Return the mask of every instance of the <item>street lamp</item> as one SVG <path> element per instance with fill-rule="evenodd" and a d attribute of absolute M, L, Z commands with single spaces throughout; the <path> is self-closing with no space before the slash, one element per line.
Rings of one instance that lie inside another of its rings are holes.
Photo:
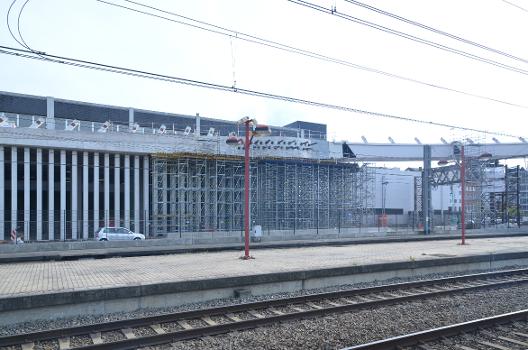
<path fill-rule="evenodd" d="M 249 193 L 250 171 L 249 167 L 250 163 L 250 155 L 249 151 L 252 140 L 254 136 L 269 136 L 271 132 L 270 128 L 266 125 L 258 124 L 255 118 L 251 118 L 246 116 L 238 121 L 238 124 L 245 124 L 245 140 L 237 138 L 234 133 L 230 134 L 226 141 L 226 144 L 232 146 L 238 146 L 239 144 L 243 144 L 245 153 L 244 158 L 245 167 L 244 178 L 244 186 L 245 196 L 244 209 L 245 253 L 242 259 L 246 260 L 252 258 L 249 254 Z"/>

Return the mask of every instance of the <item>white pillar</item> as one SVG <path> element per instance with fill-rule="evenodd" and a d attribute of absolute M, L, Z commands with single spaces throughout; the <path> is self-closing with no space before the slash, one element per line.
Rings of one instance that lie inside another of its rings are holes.
<path fill-rule="evenodd" d="M 77 151 L 72 151 L 71 174 L 71 202 L 72 238 L 74 240 L 78 239 L 78 189 L 79 191 L 78 184 L 78 156 Z"/>
<path fill-rule="evenodd" d="M 110 195 L 109 191 L 110 185 L 109 170 L 110 166 L 109 155 L 110 154 L 106 153 L 104 155 L 104 220 L 105 226 L 109 226 L 109 217 Z"/>
<path fill-rule="evenodd" d="M 66 218 L 66 190 L 67 192 L 66 183 L 66 151 L 61 149 L 60 154 L 60 240 L 65 240 L 66 236 L 65 224 Z"/>
<path fill-rule="evenodd" d="M 17 168 L 17 148 L 12 146 L 11 151 L 11 230 L 17 229 L 17 205 L 18 207 L 17 194 L 18 188 L 17 183 L 18 179 Z"/>
<path fill-rule="evenodd" d="M 93 210 L 94 232 L 97 232 L 99 228 L 100 217 L 99 206 L 99 153 L 94 153 L 94 157 L 93 159 L 94 163 L 93 168 Z"/>
<path fill-rule="evenodd" d="M 124 226 L 130 229 L 130 156 L 125 154 L 124 159 L 124 214 Z"/>
<path fill-rule="evenodd" d="M 42 240 L 42 232 L 43 212 L 42 214 L 43 186 L 42 177 L 43 173 L 42 168 L 43 164 L 42 157 L 42 149 L 38 148 L 36 151 L 36 237 L 37 241 Z"/>
<path fill-rule="evenodd" d="M 147 235 L 149 234 L 149 198 L 150 194 L 149 183 L 149 160 L 148 156 L 144 156 L 143 159 L 144 162 L 143 169 L 144 174 L 143 179 L 143 189 L 144 211 L 145 228 L 146 227 L 144 234 Z"/>
<path fill-rule="evenodd" d="M 199 113 L 196 113 L 195 124 L 195 136 L 200 136 L 201 125 L 201 121 Z"/>
<path fill-rule="evenodd" d="M 129 108 L 129 128 L 131 128 L 134 123 L 134 110 L 133 108 Z"/>
<path fill-rule="evenodd" d="M 114 223 L 115 227 L 119 227 L 121 225 L 120 218 L 120 155 L 116 153 L 114 163 L 114 214 Z"/>
<path fill-rule="evenodd" d="M 46 128 L 49 129 L 55 129 L 54 109 L 54 98 L 52 97 L 48 97 L 46 98 L 47 104 L 47 109 Z"/>
<path fill-rule="evenodd" d="M 24 237 L 25 241 L 30 239 L 29 229 L 30 231 L 30 192 L 31 188 L 30 175 L 30 149 L 26 147 L 24 150 L 24 223 L 23 227 Z"/>
<path fill-rule="evenodd" d="M 55 210 L 54 203 L 54 150 L 49 150 L 48 173 L 48 228 L 49 226 L 48 232 L 48 240 L 54 240 L 54 214 Z"/>
<path fill-rule="evenodd" d="M 0 145 L 0 240 L 4 240 L 5 226 L 5 207 L 4 203 L 5 197 L 5 181 L 4 166 L 5 164 L 4 147 Z"/>
<path fill-rule="evenodd" d="M 83 202 L 82 207 L 82 220 L 83 224 L 82 233 L 82 239 L 88 239 L 89 221 L 89 162 L 89 157 L 88 152 L 83 152 L 83 185 L 82 198 Z"/>
<path fill-rule="evenodd" d="M 140 158 L 136 155 L 134 158 L 134 232 L 141 232 L 143 228 L 140 228 L 140 189 L 139 174 L 140 176 L 139 168 L 139 164 Z"/>

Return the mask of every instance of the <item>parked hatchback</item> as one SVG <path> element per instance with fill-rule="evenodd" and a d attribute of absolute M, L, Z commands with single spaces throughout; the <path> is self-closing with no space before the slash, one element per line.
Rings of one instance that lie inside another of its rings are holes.
<path fill-rule="evenodd" d="M 95 239 L 99 241 L 130 240 L 144 240 L 145 236 L 139 233 L 135 233 L 126 228 L 122 227 L 103 227 L 95 234 Z"/>

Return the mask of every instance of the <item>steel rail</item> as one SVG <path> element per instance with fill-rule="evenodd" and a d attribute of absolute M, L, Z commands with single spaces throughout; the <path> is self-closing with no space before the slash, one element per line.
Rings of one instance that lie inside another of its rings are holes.
<path fill-rule="evenodd" d="M 181 320 L 195 319 L 207 316 L 215 316 L 246 311 L 298 304 L 329 299 L 336 299 L 394 291 L 433 286 L 437 285 L 459 283 L 471 281 L 484 281 L 484 284 L 448 288 L 416 293 L 412 293 L 400 296 L 335 306 L 324 307 L 323 309 L 309 310 L 262 318 L 204 327 L 182 330 L 160 334 L 80 347 L 77 349 L 128 349 L 137 347 L 140 342 L 144 346 L 165 343 L 171 339 L 180 340 L 195 338 L 201 336 L 225 333 L 234 330 L 241 330 L 293 319 L 298 319 L 385 305 L 466 291 L 504 286 L 528 282 L 528 277 L 521 278 L 523 274 L 528 274 L 528 268 L 487 273 L 483 273 L 419 281 L 390 284 L 365 288 L 314 294 L 295 297 L 254 302 L 204 309 L 172 313 L 141 318 L 137 318 L 66 328 L 61 328 L 11 336 L 0 337 L 0 347 L 24 344 L 33 342 L 115 330 L 159 324 Z M 506 277 L 520 275 L 515 279 L 488 283 L 490 279 Z"/>
<path fill-rule="evenodd" d="M 345 348 L 341 350 L 390 350 L 399 349 L 402 347 L 417 345 L 421 343 L 433 341 L 445 337 L 450 337 L 458 335 L 462 333 L 474 331 L 482 328 L 495 326 L 510 323 L 517 321 L 526 321 L 528 318 L 528 309 L 514 312 L 475 320 L 447 326 L 432 329 L 400 336 L 390 338 L 368 343 Z"/>

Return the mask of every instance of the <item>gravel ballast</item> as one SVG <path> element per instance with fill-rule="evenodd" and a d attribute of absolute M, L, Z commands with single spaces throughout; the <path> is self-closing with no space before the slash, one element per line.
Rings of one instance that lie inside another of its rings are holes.
<path fill-rule="evenodd" d="M 365 310 L 347 314 L 333 315 L 315 320 L 295 321 L 248 331 L 234 333 L 159 347 L 163 349 L 202 349 L 206 348 L 219 349 L 231 349 L 250 346 L 255 349 L 334 349 L 376 339 L 473 319 L 521 309 L 528 308 L 528 299 L 526 295 L 528 285 L 524 286 L 482 291 L 397 305 L 371 310 Z M 238 299 L 224 299 L 169 308 L 140 310 L 135 312 L 117 313 L 97 316 L 87 315 L 74 318 L 28 322 L 4 327 L 0 327 L 0 336 L 32 332 L 41 330 L 98 323 L 170 312 L 199 309 L 248 302 L 296 296 L 344 289 L 368 287 L 377 285 L 453 276 L 458 274 L 434 274 L 411 278 L 395 278 L 390 280 L 340 286 L 290 293 L 283 293 L 257 297 L 251 296 Z M 472 271 L 464 274 L 484 272 L 488 271 Z M 502 269 L 522 268 L 517 266 Z"/>
<path fill-rule="evenodd" d="M 254 349 L 337 349 L 389 337 L 504 313 L 528 308 L 528 285 L 479 291 L 406 303 L 350 313 L 330 315 L 322 318 L 289 322 L 256 329 L 166 345 L 145 349 L 239 349 L 243 348 Z"/>

